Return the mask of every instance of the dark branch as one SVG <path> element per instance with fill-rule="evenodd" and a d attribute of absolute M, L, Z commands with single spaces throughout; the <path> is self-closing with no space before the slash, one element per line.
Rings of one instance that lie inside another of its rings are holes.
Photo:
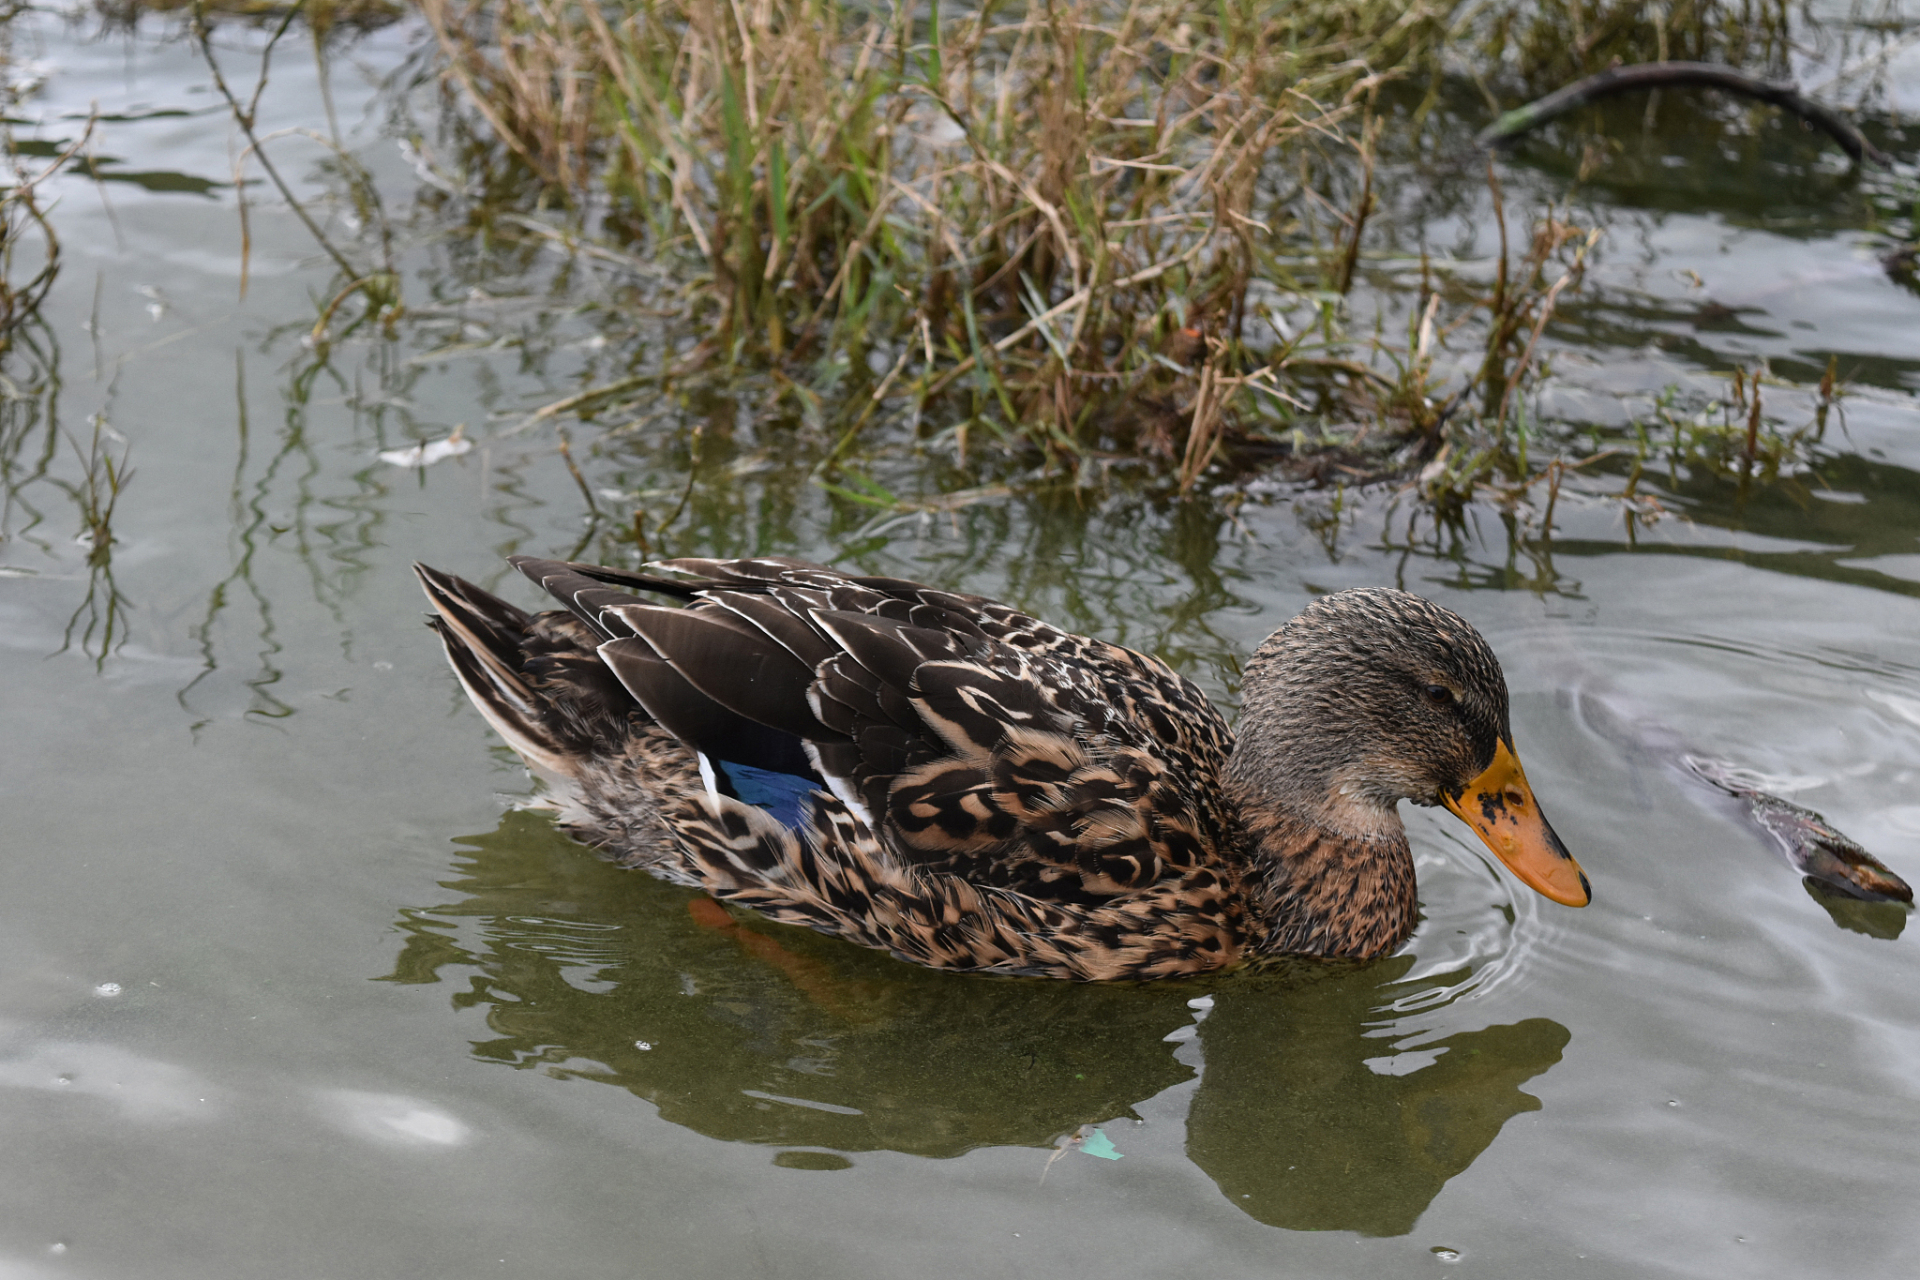
<path fill-rule="evenodd" d="M 1721 65 L 1690 62 L 1658 62 L 1612 68 L 1568 85 L 1536 101 L 1506 113 L 1476 137 L 1476 143 L 1484 148 L 1507 143 L 1550 119 L 1607 96 L 1632 91 L 1665 88 L 1708 87 L 1769 103 L 1828 133 L 1856 163 L 1866 160 L 1884 168 L 1891 168 L 1892 159 L 1869 143 L 1853 125 L 1828 107 L 1802 96 L 1794 86 L 1767 82 Z"/>

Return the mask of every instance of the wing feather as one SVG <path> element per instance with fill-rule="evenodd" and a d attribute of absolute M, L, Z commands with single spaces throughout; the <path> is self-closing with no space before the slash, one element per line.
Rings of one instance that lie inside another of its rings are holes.
<path fill-rule="evenodd" d="M 1007 605 L 887 577 L 850 577 L 810 562 L 763 556 L 746 560 L 677 559 L 633 572 L 528 560 L 520 566 L 604 637 L 599 656 L 646 711 L 676 737 L 712 757 L 821 779 L 850 806 L 845 817 L 910 865 L 1061 904 L 1096 904 L 1138 894 L 1203 864 L 1217 850 L 1221 817 L 1207 807 L 1230 740 L 1216 713 L 1190 684 L 1151 658 L 1060 631 Z M 716 840 L 736 868 L 749 840 L 736 815 Z M 686 607 L 648 605 L 610 586 L 680 597 Z M 804 741 L 805 766 L 790 759 Z"/>
<path fill-rule="evenodd" d="M 714 701 L 743 717 L 807 740 L 842 738 L 815 716 L 806 697 L 815 675 L 793 653 L 735 614 L 712 608 L 677 609 L 633 604 L 620 610 L 622 619 L 695 688 Z"/>
<path fill-rule="evenodd" d="M 747 595 L 735 592 L 714 592 L 709 594 L 715 606 L 731 612 L 748 622 L 793 654 L 794 658 L 811 670 L 834 655 L 837 649 L 807 621 L 805 613 L 797 614 L 771 596 Z"/>
<path fill-rule="evenodd" d="M 814 769 L 799 740 L 741 715 L 706 696 L 641 639 L 625 638 L 602 643 L 596 653 L 651 717 L 676 738 L 709 757 L 779 773 L 810 777 Z"/>

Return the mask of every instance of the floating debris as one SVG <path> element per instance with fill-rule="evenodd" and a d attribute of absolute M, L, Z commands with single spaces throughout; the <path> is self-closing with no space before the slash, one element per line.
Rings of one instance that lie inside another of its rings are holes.
<path fill-rule="evenodd" d="M 383 451 L 378 454 L 379 460 L 395 466 L 410 468 L 422 468 L 447 458 L 459 456 L 473 449 L 473 442 L 465 438 L 465 425 L 461 424 L 446 438 L 407 448 Z"/>
<path fill-rule="evenodd" d="M 1730 795 L 1747 801 L 1753 821 L 1775 840 L 1791 865 L 1805 876 L 1828 884 L 1862 901 L 1913 903 L 1912 887 L 1865 849 L 1827 823 L 1822 815 L 1754 787 L 1746 773 L 1722 761 L 1689 755 L 1682 762 L 1697 776 Z"/>

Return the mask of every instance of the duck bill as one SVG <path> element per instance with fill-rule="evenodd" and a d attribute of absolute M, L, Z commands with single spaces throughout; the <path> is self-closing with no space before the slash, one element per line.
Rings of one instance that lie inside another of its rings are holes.
<path fill-rule="evenodd" d="M 1583 871 L 1545 819 L 1518 762 L 1505 742 L 1499 743 L 1492 764 L 1456 794 L 1442 793 L 1442 804 L 1469 825 L 1510 870 L 1527 886 L 1555 902 L 1579 908 L 1588 904 L 1592 893 Z"/>

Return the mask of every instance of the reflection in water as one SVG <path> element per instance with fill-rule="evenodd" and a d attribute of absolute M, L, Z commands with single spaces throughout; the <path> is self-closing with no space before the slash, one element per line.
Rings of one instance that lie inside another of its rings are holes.
<path fill-rule="evenodd" d="M 1207 1067 L 1189 1116 L 1188 1155 L 1214 1179 L 1229 1200 L 1260 1221 L 1294 1230 L 1342 1229 L 1373 1235 L 1406 1234 L 1444 1184 L 1472 1164 L 1512 1116 L 1541 1106 L 1519 1086 L 1557 1064 L 1571 1034 L 1544 1017 L 1464 1032 L 1394 1055 L 1370 1023 L 1414 961 L 1404 956 L 1370 966 L 1316 966 L 1294 972 L 1277 991 L 1252 982 L 1219 1004 L 1200 1029 Z"/>
<path fill-rule="evenodd" d="M 1078 1125 L 1129 1115 L 1131 1104 L 1193 1075 L 1161 1040 L 1190 1019 L 1190 988 L 1087 987 L 1036 981 L 955 980 L 808 932 L 753 923 L 717 928 L 688 910 L 704 897 L 605 865 L 532 813 L 513 812 L 495 833 L 466 841 L 474 850 L 458 904 L 407 914 L 408 940 L 391 977 L 400 982 L 432 982 L 449 963 L 479 969 L 455 1006 L 484 1005 L 496 1038 L 472 1046 L 480 1058 L 618 1085 L 655 1104 L 664 1118 L 718 1139 L 952 1157 L 982 1145 L 1044 1145 Z"/>
<path fill-rule="evenodd" d="M 944 1158 L 987 1145 L 1049 1146 L 1081 1126 L 1131 1114 L 1134 1104 L 1194 1076 L 1175 1045 L 1191 1037 L 1191 999 L 1208 992 L 1215 1004 L 1198 1030 L 1205 1066 L 1189 1116 L 1189 1155 L 1240 1209 L 1276 1227 L 1405 1233 L 1445 1182 L 1468 1167 L 1511 1116 L 1540 1106 L 1518 1086 L 1558 1062 L 1569 1032 L 1544 1018 L 1463 1033 L 1396 1054 L 1385 1005 L 1468 977 L 1461 973 L 1406 982 L 1411 956 L 1367 966 L 1285 963 L 1213 980 L 1125 987 L 942 975 L 814 934 L 730 915 L 702 896 L 602 864 L 536 814 L 516 810 L 492 833 L 462 840 L 471 849 L 453 904 L 404 913 L 406 941 L 388 981 L 431 983 L 451 964 L 475 971 L 455 1007 L 483 1006 L 494 1038 L 473 1044 L 475 1057 L 565 1078 L 613 1084 L 653 1103 L 663 1118 L 721 1140 L 848 1151 L 885 1149 Z M 783 1151 L 782 1167 L 841 1168 L 830 1155 Z"/>
<path fill-rule="evenodd" d="M 115 582 L 112 560 L 115 507 L 131 474 L 126 465 L 126 442 L 99 413 L 93 416 L 86 446 L 61 424 L 59 401 L 61 392 L 60 349 L 55 334 L 36 315 L 8 334 L 0 376 L 0 575 L 79 577 L 75 547 L 85 548 L 86 593 L 69 616 L 58 653 L 77 648 L 100 666 L 126 642 L 129 602 Z M 49 501 L 56 494 L 63 496 L 77 522 L 77 537 L 51 518 Z M 28 546 L 39 554 L 33 557 L 20 554 Z"/>
<path fill-rule="evenodd" d="M 1805 876 L 1802 883 L 1810 897 L 1823 908 L 1839 928 L 1884 940 L 1897 940 L 1901 935 L 1912 909 L 1904 903 L 1864 900 L 1811 876 Z"/>
<path fill-rule="evenodd" d="M 299 599 L 275 598 L 273 585 L 294 559 L 309 596 L 339 630 L 342 651 L 352 654 L 354 642 L 343 605 L 368 569 L 368 555 L 377 544 L 387 517 L 380 501 L 387 494 L 366 472 L 343 477 L 329 475 L 310 431 L 308 419 L 313 385 L 325 365 L 300 364 L 280 400 L 280 421 L 275 431 L 256 433 L 250 414 L 244 353 L 234 353 L 235 461 L 227 495 L 227 513 L 234 551 L 231 567 L 209 590 L 202 618 L 188 631 L 201 656 L 202 670 L 175 694 L 197 732 L 217 717 L 213 705 L 245 700 L 244 716 L 265 722 L 291 717 L 297 708 L 278 689 L 286 677 L 284 648 L 275 607 L 299 605 Z M 253 648 L 252 664 L 222 658 L 226 636 L 242 637 L 232 643 Z M 246 694 L 220 689 L 213 677 L 222 672 Z M 282 556 L 270 569 L 263 565 L 270 550 Z"/>

